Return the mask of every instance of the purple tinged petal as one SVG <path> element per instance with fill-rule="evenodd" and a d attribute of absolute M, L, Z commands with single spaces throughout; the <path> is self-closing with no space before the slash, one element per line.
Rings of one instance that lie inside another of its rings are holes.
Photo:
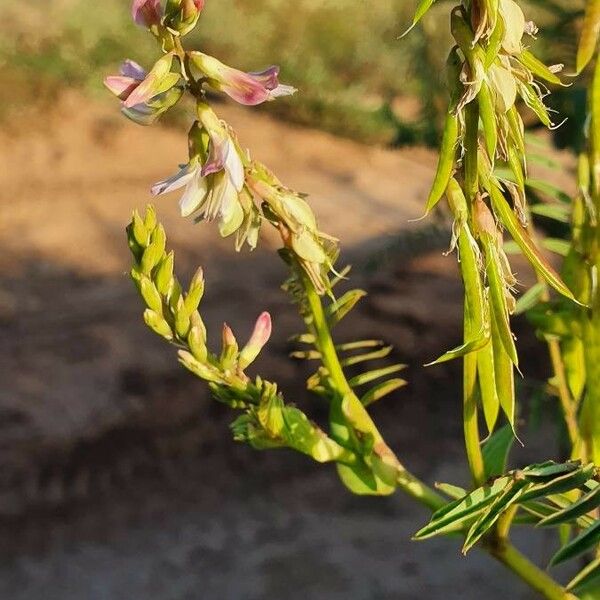
<path fill-rule="evenodd" d="M 278 66 L 272 66 L 260 72 L 251 72 L 247 74 L 249 75 L 264 86 L 268 90 L 273 90 L 277 88 L 279 84 L 278 76 L 280 70 Z"/>
<path fill-rule="evenodd" d="M 152 186 L 151 191 L 152 195 L 161 195 L 178 189 L 189 183 L 198 169 L 197 165 L 192 167 L 189 163 L 174 175 L 156 183 Z"/>
<path fill-rule="evenodd" d="M 122 76 L 109 76 L 104 79 L 104 84 L 109 90 L 109 91 L 122 100 L 126 100 L 140 84 L 139 81 L 130 77 Z"/>
<path fill-rule="evenodd" d="M 132 17 L 136 24 L 149 28 L 155 25 L 159 25 L 162 17 L 162 8 L 160 0 L 133 0 L 132 7 Z"/>
<path fill-rule="evenodd" d="M 127 59 L 121 64 L 120 71 L 121 75 L 135 79 L 139 81 L 143 81 L 147 75 L 146 70 L 137 63 L 131 59 Z"/>
<path fill-rule="evenodd" d="M 239 71 L 232 70 L 235 72 L 229 74 L 228 78 L 216 86 L 238 103 L 249 106 L 254 106 L 262 103 L 268 100 L 269 96 L 269 91 L 264 85 L 249 74 Z"/>
<path fill-rule="evenodd" d="M 223 170 L 226 161 L 228 149 L 227 144 L 228 140 L 217 136 L 214 132 L 209 131 L 210 140 L 209 154 L 207 160 L 203 166 L 201 172 L 202 176 L 206 176 Z"/>

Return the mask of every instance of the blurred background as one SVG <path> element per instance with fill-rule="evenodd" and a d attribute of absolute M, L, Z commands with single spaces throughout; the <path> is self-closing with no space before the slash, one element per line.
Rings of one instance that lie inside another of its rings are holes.
<path fill-rule="evenodd" d="M 157 55 L 152 38 L 129 21 L 129 0 L 29 0 L 3 0 L 0 27 L 0 575 L 0 597 L 15 600 L 79 600 L 290 599 L 531 598 L 531 594 L 484 555 L 473 553 L 464 561 L 455 540 L 412 543 L 409 536 L 428 518 L 426 512 L 399 494 L 382 500 L 351 497 L 338 481 L 334 470 L 285 451 L 259 453 L 233 443 L 228 426 L 234 415 L 210 399 L 204 385 L 179 367 L 173 351 L 144 328 L 139 301 L 127 275 L 129 258 L 123 231 L 133 209 L 149 202 L 149 185 L 169 174 L 186 158 L 185 134 L 192 116 L 184 104 L 153 128 L 141 128 L 120 117 L 117 102 L 102 88 L 102 81 L 127 56 L 149 67 Z M 436 163 L 435 149 L 446 100 L 443 78 L 450 2 L 439 0 L 428 18 L 404 40 L 396 38 L 411 22 L 415 0 L 208 0 L 200 25 L 188 43 L 248 71 L 280 63 L 283 81 L 299 87 L 299 94 L 250 111 L 224 102 L 216 107 L 247 146 L 291 187 L 308 193 L 323 230 L 342 239 L 342 262 L 353 263 L 353 283 L 370 293 L 339 334 L 340 341 L 366 336 L 383 338 L 397 347 L 393 358 L 408 363 L 409 385 L 373 408 L 373 414 L 405 465 L 427 481 L 467 482 L 461 439 L 459 364 L 420 367 L 460 340 L 462 303 L 454 256 L 444 256 L 451 232 L 443 217 L 417 223 Z M 289 337 L 303 326 L 279 286 L 286 273 L 274 253 L 278 242 L 266 232 L 258 251 L 236 255 L 229 240 L 221 240 L 213 227 L 180 219 L 175 195 L 156 201 L 185 281 L 200 263 L 208 276 L 203 311 L 214 339 L 225 319 L 243 340 L 261 309 L 272 312 L 276 334 L 255 368 L 280 382 L 286 396 L 319 420 L 326 409 L 303 390 L 311 366 L 289 359 Z M 553 456 L 557 423 L 555 402 L 544 393 L 545 354 L 524 322 L 518 321 L 519 343 L 529 365 L 519 386 L 525 446 L 514 453 L 515 464 Z M 580 146 L 585 103 L 585 76 L 573 86 L 556 91 L 549 103 L 570 120 L 553 135 L 533 130 L 553 166 L 544 173 L 567 193 L 573 192 L 573 150 Z M 523 3 L 543 31 L 533 46 L 548 62 L 572 64 L 582 1 L 534 0 Z M 516 541 L 542 563 L 552 555 L 553 541 L 542 533 L 522 539 Z M 522 283 L 532 276 L 518 259 L 515 267 Z"/>

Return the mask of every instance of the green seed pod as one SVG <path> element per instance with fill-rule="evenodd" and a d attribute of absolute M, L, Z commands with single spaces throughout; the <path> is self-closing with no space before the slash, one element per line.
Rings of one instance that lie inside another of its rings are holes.
<path fill-rule="evenodd" d="M 426 214 L 432 210 L 443 196 L 445 192 L 452 174 L 454 167 L 459 128 L 458 123 L 458 116 L 449 112 L 446 117 L 439 159 L 433 184 L 426 202 Z"/>
<path fill-rule="evenodd" d="M 483 82 L 482 86 L 478 95 L 479 113 L 483 128 L 485 145 L 490 160 L 493 164 L 495 158 L 498 139 L 496 118 L 494 104 L 492 97 L 490 88 L 486 82 Z"/>

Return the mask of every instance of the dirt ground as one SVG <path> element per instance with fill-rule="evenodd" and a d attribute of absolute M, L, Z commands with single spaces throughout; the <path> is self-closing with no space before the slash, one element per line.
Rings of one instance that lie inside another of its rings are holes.
<path fill-rule="evenodd" d="M 92 103 L 74 94 L 64 97 L 51 117 L 23 111 L 0 134 L 0 598 L 15 600 L 269 600 L 281 597 L 293 599 L 499 599 L 533 597 L 487 557 L 476 552 L 465 561 L 453 540 L 413 543 L 409 538 L 428 515 L 399 494 L 387 499 L 355 499 L 341 487 L 333 470 L 287 452 L 258 453 L 233 443 L 226 425 L 234 416 L 209 399 L 204 386 L 178 367 L 173 351 L 144 328 L 138 299 L 126 274 L 130 262 L 122 231 L 133 209 L 149 201 L 148 187 L 185 160 L 184 134 L 173 128 L 139 128 L 119 118 L 116 106 Z M 396 345 L 395 358 L 408 363 L 410 385 L 374 408 L 375 417 L 403 461 L 424 480 L 464 482 L 456 364 L 423 370 L 420 365 L 459 341 L 461 293 L 456 277 L 455 258 L 442 256 L 447 237 L 410 220 L 420 216 L 436 155 L 420 148 L 393 151 L 363 146 L 311 130 L 299 129 L 227 105 L 220 112 L 238 131 L 242 142 L 292 187 L 308 193 L 323 230 L 343 239 L 344 258 L 355 265 L 353 282 L 371 292 L 340 337 L 378 336 Z M 325 409 L 302 390 L 310 367 L 288 360 L 289 338 L 302 324 L 278 287 L 285 273 L 274 252 L 276 239 L 266 235 L 256 253 L 235 255 L 210 225 L 197 225 L 178 217 L 176 196 L 158 199 L 157 208 L 176 253 L 183 279 L 202 263 L 208 284 L 202 311 L 214 336 L 225 319 L 243 339 L 261 309 L 274 315 L 275 336 L 257 366 L 263 375 L 279 380 L 287 396 L 319 419 Z M 553 542 L 543 534 L 518 541 L 542 562 L 550 556 Z M 548 457 L 543 431 L 521 450 L 517 460 Z"/>

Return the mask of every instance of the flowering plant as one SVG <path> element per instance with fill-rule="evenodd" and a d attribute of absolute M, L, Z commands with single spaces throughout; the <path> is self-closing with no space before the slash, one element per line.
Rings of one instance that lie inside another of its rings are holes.
<path fill-rule="evenodd" d="M 429 214 L 445 196 L 454 222 L 451 248 L 457 250 L 465 290 L 463 343 L 439 356 L 436 363 L 462 358 L 464 365 L 463 421 L 466 451 L 473 482 L 471 490 L 444 483 L 432 489 L 407 470 L 383 438 L 367 408 L 406 383 L 395 375 L 404 366 L 395 364 L 347 377 L 345 367 L 385 357 L 391 349 L 375 339 L 335 345 L 331 332 L 365 294 L 354 289 L 336 298 L 335 287 L 350 269 L 336 270 L 338 241 L 321 230 L 305 196 L 287 187 L 240 145 L 233 129 L 214 112 L 208 91 L 222 92 L 240 104 L 252 106 L 296 93 L 294 88 L 280 83 L 277 66 L 246 74 L 203 52 L 185 49 L 181 40 L 201 19 L 205 0 L 133 0 L 133 20 L 155 37 L 162 54 L 149 72 L 130 60 L 124 62 L 119 75 L 105 78 L 106 87 L 120 100 L 123 115 L 144 126 L 152 123 L 189 93 L 195 101 L 195 117 L 188 134 L 189 159 L 176 173 L 152 186 L 154 196 L 182 190 L 179 202 L 182 216 L 217 223 L 221 237 L 233 237 L 236 250 L 256 247 L 262 226 L 274 226 L 281 240 L 280 255 L 290 270 L 284 287 L 298 307 L 307 329 L 296 340 L 308 348 L 295 354 L 318 359 L 321 364 L 306 385 L 330 404 L 327 432 L 282 396 L 275 383 L 245 373 L 270 338 L 272 325 L 269 313 L 259 315 L 250 339 L 241 348 L 230 326 L 223 325 L 219 350 L 211 350 L 200 307 L 205 285 L 201 268 L 185 290 L 174 273 L 174 254 L 166 250 L 166 235 L 151 206 L 142 216 L 135 212 L 126 233 L 134 261 L 131 275 L 145 304 L 145 324 L 176 347 L 182 365 L 208 384 L 215 398 L 241 413 L 232 424 L 233 437 L 258 449 L 289 447 L 321 462 L 334 462 L 342 483 L 355 494 L 386 495 L 400 489 L 433 511 L 430 522 L 415 533 L 415 540 L 454 533 L 464 537 L 463 552 L 478 544 L 546 598 L 576 598 L 600 577 L 598 508 L 600 504 L 600 295 L 597 284 L 600 250 L 597 214 L 600 209 L 599 160 L 600 67 L 596 70 L 590 102 L 590 149 L 580 155 L 579 194 L 569 208 L 573 234 L 561 275 L 547 260 L 534 233 L 528 200 L 527 151 L 524 127 L 517 103 L 523 103 L 547 127 L 555 126 L 544 102 L 547 85 L 561 85 L 560 65 L 546 66 L 529 50 L 527 39 L 538 33 L 515 0 L 465 0 L 450 11 L 451 30 L 455 43 L 446 62 L 450 95 L 436 175 L 424 209 Z M 549 348 L 555 374 L 550 383 L 560 400 L 571 444 L 570 460 L 507 468 L 507 456 L 516 434 L 517 399 L 514 380 L 520 361 L 511 327 L 511 314 L 525 310 Z M 559 526 L 562 545 L 551 562 L 558 563 L 577 556 L 590 556 L 584 568 L 564 586 L 523 556 L 508 539 L 512 525 Z M 539 284 L 516 300 L 516 283 L 504 244 L 506 230 L 538 275 Z M 593 58 L 600 24 L 598 2 L 589 0 L 577 62 L 578 72 Z M 435 0 L 420 0 L 412 27 L 424 16 Z M 479 432 L 485 423 L 486 439 Z"/>

